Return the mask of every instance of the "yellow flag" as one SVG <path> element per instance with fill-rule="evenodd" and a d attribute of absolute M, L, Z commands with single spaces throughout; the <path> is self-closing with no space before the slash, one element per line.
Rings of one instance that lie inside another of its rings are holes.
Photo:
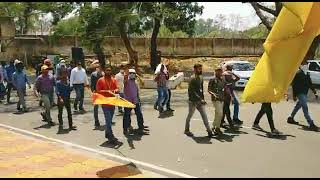
<path fill-rule="evenodd" d="M 98 93 L 93 93 L 92 96 L 93 104 L 96 105 L 109 105 L 125 107 L 130 108 L 135 108 L 136 106 L 130 102 L 124 99 L 116 97 L 106 97 Z"/>
<path fill-rule="evenodd" d="M 245 89 L 241 98 L 243 102 L 279 102 L 284 96 L 299 67 L 315 37 L 320 34 L 320 2 L 290 2 L 285 3 L 271 30 L 264 44 L 265 51 L 245 88 Z"/>

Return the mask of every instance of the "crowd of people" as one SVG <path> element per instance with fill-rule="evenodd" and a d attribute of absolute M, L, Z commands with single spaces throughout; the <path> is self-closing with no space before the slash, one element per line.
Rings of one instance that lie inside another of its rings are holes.
<path fill-rule="evenodd" d="M 207 130 L 208 136 L 211 137 L 214 135 L 221 135 L 222 133 L 219 127 L 227 128 L 227 126 L 224 121 L 226 116 L 230 127 L 229 128 L 234 129 L 236 125 L 241 125 L 243 122 L 238 118 L 239 114 L 239 103 L 234 92 L 234 83 L 241 78 L 232 72 L 232 65 L 226 65 L 226 67 L 218 67 L 215 71 L 215 77 L 210 80 L 208 86 L 208 92 L 211 96 L 211 99 L 215 110 L 215 114 L 213 124 L 212 123 L 213 128 L 211 129 L 209 124 L 207 115 L 205 109 L 206 102 L 204 97 L 204 93 L 202 71 L 202 65 L 197 63 L 194 67 L 194 74 L 191 79 L 188 87 L 189 105 L 189 111 L 186 120 L 185 131 L 184 133 L 188 136 L 193 136 L 193 134 L 190 130 L 190 121 L 196 108 L 200 112 L 203 122 Z M 302 108 L 305 117 L 309 125 L 310 130 L 318 131 L 319 129 L 314 123 L 313 119 L 312 119 L 308 110 L 307 97 L 309 89 L 311 89 L 317 100 L 318 96 L 317 93 L 312 84 L 310 76 L 307 72 L 306 65 L 302 64 L 299 68 L 292 82 L 293 96 L 294 101 L 298 100 L 291 114 L 287 119 L 287 123 L 292 124 L 300 124 L 293 119 L 299 109 Z M 255 129 L 262 129 L 259 125 L 260 120 L 264 114 L 266 114 L 272 135 L 279 135 L 283 133 L 276 129 L 274 123 L 271 102 L 261 102 L 261 108 L 256 117 L 252 126 Z M 230 106 L 231 102 L 234 103 L 234 110 L 233 119 L 231 118 L 230 111 Z M 288 98 L 288 94 L 284 94 L 284 98 Z"/>
<path fill-rule="evenodd" d="M 67 112 L 69 130 L 76 130 L 77 128 L 73 123 L 70 96 L 73 89 L 76 95 L 73 105 L 74 113 L 81 113 L 85 112 L 84 105 L 84 100 L 85 88 L 90 88 L 92 93 L 98 93 L 106 97 L 115 97 L 131 102 L 136 108 L 118 107 L 118 115 L 123 116 L 123 134 L 126 135 L 132 134 L 134 130 L 131 124 L 131 111 L 134 110 L 136 115 L 138 128 L 137 133 L 142 134 L 148 130 L 148 126 L 144 125 L 144 117 L 142 112 L 138 81 L 142 82 L 141 78 L 132 66 L 128 65 L 122 65 L 119 67 L 120 71 L 114 75 L 110 66 L 104 67 L 97 66 L 95 71 L 91 73 L 90 82 L 86 72 L 80 61 L 72 61 L 68 66 L 65 60 L 61 58 L 59 63 L 54 67 L 50 59 L 44 58 L 36 72 L 37 77 L 35 82 L 33 91 L 35 96 L 39 98 L 39 105 L 43 107 L 41 114 L 43 120 L 53 127 L 55 124 L 51 115 L 51 108 L 56 104 L 58 107 L 58 114 L 59 130 L 63 130 L 63 109 L 65 108 Z M 190 129 L 190 121 L 196 109 L 199 111 L 206 129 L 209 137 L 222 134 L 221 128 L 228 128 L 233 129 L 237 126 L 243 123 L 239 118 L 239 102 L 234 91 L 234 83 L 241 78 L 232 72 L 232 65 L 228 65 L 215 69 L 215 76 L 209 81 L 207 90 L 210 95 L 214 109 L 214 119 L 211 129 L 205 109 L 206 103 L 204 93 L 202 70 L 202 64 L 194 64 L 194 75 L 191 77 L 188 88 L 188 114 L 186 118 L 185 129 L 184 133 L 188 136 L 194 136 Z M 12 90 L 15 89 L 19 98 L 17 105 L 17 111 L 23 113 L 28 111 L 25 100 L 27 84 L 29 89 L 31 87 L 23 63 L 18 60 L 10 61 L 8 65 L 1 63 L 0 70 L 0 97 L 2 101 L 6 95 L 7 104 L 11 103 L 10 99 Z M 298 101 L 287 121 L 289 124 L 297 124 L 294 118 L 298 110 L 302 108 L 305 117 L 311 130 L 318 130 L 311 117 L 308 110 L 307 99 L 308 90 L 311 89 L 318 99 L 316 91 L 312 86 L 311 80 L 303 65 L 299 69 L 292 83 L 293 91 L 293 99 Z M 169 62 L 162 62 L 157 67 L 154 74 L 154 80 L 157 86 L 157 91 L 158 95 L 154 104 L 154 109 L 160 113 L 167 112 L 174 112 L 170 105 L 171 95 L 171 91 L 169 87 L 169 71 L 168 66 Z M 266 113 L 272 134 L 277 135 L 283 134 L 274 126 L 271 102 L 263 102 L 251 128 L 260 129 L 259 123 L 262 116 Z M 116 124 L 112 121 L 116 108 L 114 105 L 106 104 L 101 106 L 104 115 L 105 123 L 105 136 L 112 144 L 119 140 L 114 136 L 111 125 Z M 94 105 L 93 117 L 95 130 L 101 127 L 98 114 L 100 105 Z M 231 118 L 230 104 L 234 105 L 233 118 Z M 228 124 L 224 120 L 226 117 Z M 287 97 L 287 93 L 283 96 Z"/>

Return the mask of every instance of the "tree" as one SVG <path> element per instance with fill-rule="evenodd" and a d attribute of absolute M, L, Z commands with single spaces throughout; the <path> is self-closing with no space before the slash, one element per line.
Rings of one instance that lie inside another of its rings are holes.
<path fill-rule="evenodd" d="M 81 29 L 81 24 L 79 18 L 79 16 L 75 16 L 68 18 L 69 19 L 62 20 L 55 25 L 52 29 L 54 35 L 57 36 L 76 36 L 81 32 L 79 32 Z"/>
<path fill-rule="evenodd" d="M 197 3 L 185 2 L 145 2 L 140 4 L 139 13 L 143 20 L 145 29 L 148 29 L 152 27 L 152 33 L 150 41 L 150 65 L 153 70 L 155 70 L 157 65 L 160 63 L 160 59 L 156 57 L 158 52 L 157 49 L 157 39 L 161 25 L 165 25 L 171 32 L 179 31 L 180 30 L 188 34 L 189 38 L 194 32 L 194 27 L 196 22 L 195 18 L 197 14 L 202 14 L 203 6 L 199 6 Z"/>
<path fill-rule="evenodd" d="M 273 16 L 274 20 L 277 18 L 283 6 L 284 5 L 280 2 L 274 2 L 274 7 L 267 7 L 267 6 L 257 2 L 249 2 L 254 9 L 257 15 L 260 19 L 263 24 L 265 25 L 269 32 L 272 29 L 273 21 L 269 20 L 267 16 L 262 13 L 263 12 L 265 12 Z M 303 62 L 304 62 L 309 59 L 314 59 L 316 52 L 318 45 L 319 47 L 320 41 L 320 35 L 318 35 L 313 41 L 305 57 Z"/>
<path fill-rule="evenodd" d="M 64 17 L 72 11 L 74 7 L 72 3 L 68 3 L 62 2 L 64 3 L 53 2 L 47 3 L 49 2 L 19 2 L 15 3 L 11 2 L 1 2 L 0 5 L 0 15 L 5 16 L 10 16 L 15 18 L 16 30 L 18 34 L 25 34 L 29 32 L 35 25 L 38 20 L 39 16 L 39 14 L 43 13 L 47 13 L 51 12 L 53 16 L 53 20 L 52 24 L 55 25 Z"/>
<path fill-rule="evenodd" d="M 129 63 L 137 65 L 138 63 L 138 59 L 136 51 L 134 51 L 130 43 L 128 35 L 130 33 L 143 33 L 139 28 L 139 21 L 136 14 L 135 15 L 136 3 L 134 2 L 99 2 L 97 6 L 93 7 L 91 3 L 82 3 L 79 12 L 80 21 L 82 25 L 83 29 L 82 39 L 84 40 L 85 44 L 92 48 L 94 52 L 97 56 L 102 66 L 106 65 L 105 64 L 105 60 L 104 51 L 102 44 L 104 38 L 108 33 L 119 34 L 123 41 L 129 55 Z"/>

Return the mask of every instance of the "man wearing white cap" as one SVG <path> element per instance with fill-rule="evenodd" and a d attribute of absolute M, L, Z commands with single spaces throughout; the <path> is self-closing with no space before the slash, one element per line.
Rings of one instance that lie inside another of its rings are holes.
<path fill-rule="evenodd" d="M 130 69 L 125 73 L 124 80 L 124 98 L 130 102 L 136 105 L 136 109 L 135 107 L 134 109 L 137 119 L 138 129 L 138 134 L 143 134 L 144 129 L 144 127 L 145 129 L 143 116 L 141 111 L 141 107 L 139 95 L 139 89 L 137 83 L 135 82 L 136 76 L 136 72 L 134 69 Z M 126 135 L 132 133 L 133 129 L 131 125 L 131 112 L 132 108 L 124 108 L 123 125 L 123 133 Z"/>
<path fill-rule="evenodd" d="M 61 58 L 60 57 L 60 62 L 61 63 L 57 64 L 56 69 L 56 78 L 58 81 L 63 73 L 67 73 L 67 69 L 65 60 Z"/>

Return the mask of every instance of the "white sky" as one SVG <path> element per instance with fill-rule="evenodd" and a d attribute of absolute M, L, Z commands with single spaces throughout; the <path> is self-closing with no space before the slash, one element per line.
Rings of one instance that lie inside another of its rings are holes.
<path fill-rule="evenodd" d="M 201 18 L 205 19 L 209 18 L 214 19 L 216 15 L 221 14 L 226 15 L 227 17 L 232 14 L 237 14 L 241 17 L 241 21 L 243 22 L 242 26 L 244 26 L 240 29 L 246 29 L 255 26 L 260 23 L 259 19 L 255 14 L 254 10 L 249 3 L 233 2 L 198 2 L 199 5 L 203 5 L 204 6 L 203 13 L 202 15 L 197 17 L 197 18 Z M 228 28 L 229 27 L 228 25 L 230 24 L 227 24 Z"/>

